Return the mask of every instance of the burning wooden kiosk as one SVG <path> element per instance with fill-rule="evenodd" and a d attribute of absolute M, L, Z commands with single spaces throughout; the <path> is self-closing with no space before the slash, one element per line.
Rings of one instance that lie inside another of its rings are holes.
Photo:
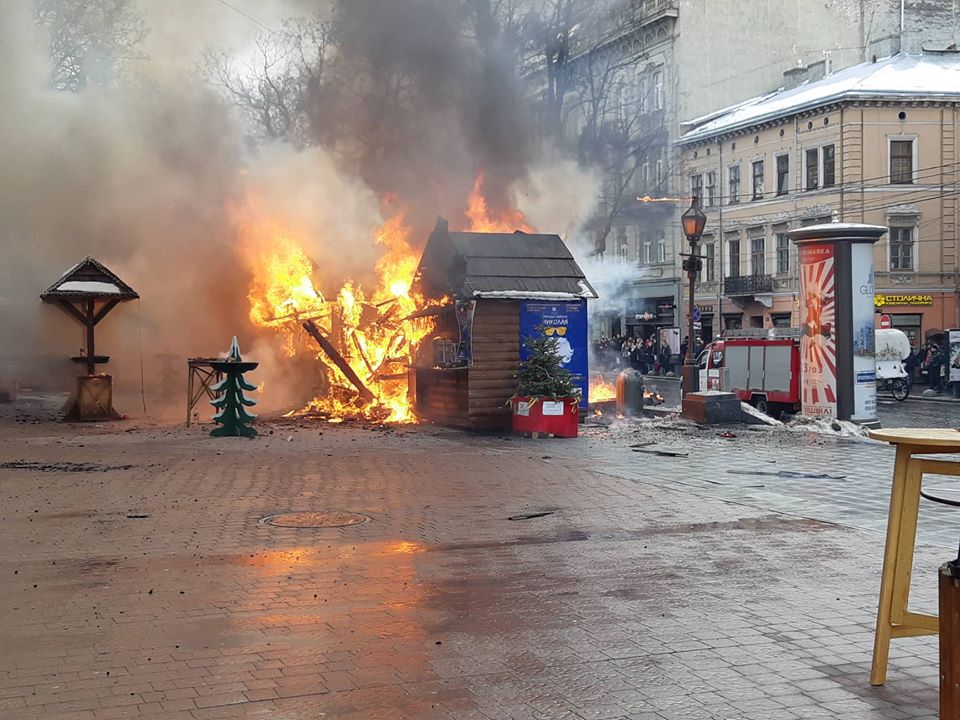
<path fill-rule="evenodd" d="M 137 293 L 106 267 L 88 255 L 79 263 L 70 269 L 55 283 L 40 296 L 42 301 L 57 304 L 86 329 L 85 347 L 80 355 L 71 357 L 72 361 L 85 366 L 87 374 L 78 377 L 75 391 L 68 401 L 64 411 L 66 420 L 98 420 L 119 419 L 119 415 L 112 406 L 112 376 L 105 374 L 97 374 L 95 366 L 109 362 L 109 356 L 95 354 L 95 326 L 114 308 L 120 303 L 139 298 Z"/>
<path fill-rule="evenodd" d="M 432 341 L 421 344 L 421 353 L 411 372 L 410 384 L 418 417 L 444 425 L 475 429 L 507 429 L 512 422 L 508 399 L 516 392 L 522 338 L 538 326 L 553 328 L 572 372 L 580 377 L 585 408 L 588 391 L 586 302 L 597 295 L 560 237 L 552 234 L 451 232 L 446 221 L 439 217 L 416 270 L 413 289 L 428 298 L 448 301 L 439 307 L 418 314 L 436 314 L 438 323 Z"/>

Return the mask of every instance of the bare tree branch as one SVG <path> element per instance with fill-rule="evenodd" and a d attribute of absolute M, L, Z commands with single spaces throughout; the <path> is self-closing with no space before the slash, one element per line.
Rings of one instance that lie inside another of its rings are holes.
<path fill-rule="evenodd" d="M 78 91 L 90 84 L 105 85 L 122 78 L 132 63 L 146 57 L 140 48 L 149 31 L 141 14 L 135 10 L 132 0 L 86 0 L 82 3 L 71 0 L 35 0 L 34 11 L 35 21 L 49 32 L 50 40 L 49 52 L 51 61 L 50 78 L 51 86 L 61 90 Z"/>

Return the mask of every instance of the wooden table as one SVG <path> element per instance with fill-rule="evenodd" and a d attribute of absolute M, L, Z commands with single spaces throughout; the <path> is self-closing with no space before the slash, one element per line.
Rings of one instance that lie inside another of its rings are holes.
<path fill-rule="evenodd" d="M 939 634 L 939 621 L 938 616 L 909 612 L 908 604 L 922 477 L 924 473 L 933 473 L 960 476 L 960 460 L 941 460 L 917 457 L 921 455 L 960 453 L 960 431 L 954 429 L 934 428 L 892 428 L 869 432 L 871 438 L 897 445 L 893 477 L 871 675 L 871 685 L 885 684 L 891 638 Z"/>
<path fill-rule="evenodd" d="M 205 395 L 211 400 L 215 400 L 218 396 L 212 387 L 222 380 L 222 374 L 214 368 L 213 363 L 218 361 L 218 358 L 187 358 L 188 369 L 186 424 L 188 428 L 191 424 L 191 413 L 198 401 Z"/>

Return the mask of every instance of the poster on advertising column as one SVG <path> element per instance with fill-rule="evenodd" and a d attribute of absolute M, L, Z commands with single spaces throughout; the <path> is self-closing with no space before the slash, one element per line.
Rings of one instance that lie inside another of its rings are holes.
<path fill-rule="evenodd" d="M 802 244 L 798 249 L 802 322 L 801 351 L 802 413 L 808 416 L 823 416 L 836 417 L 837 411 L 836 340 L 836 301 L 835 248 L 832 243 Z"/>
<path fill-rule="evenodd" d="M 852 328 L 854 400 L 850 419 L 856 422 L 865 422 L 876 418 L 876 359 L 874 298 L 875 294 L 875 279 L 873 253 L 874 247 L 872 243 L 852 243 L 851 248 Z"/>
<path fill-rule="evenodd" d="M 522 344 L 524 338 L 545 335 L 555 338 L 562 366 L 573 374 L 575 384 L 581 388 L 580 407 L 586 409 L 588 400 L 588 337 L 587 306 L 585 300 L 573 300 L 565 302 L 526 301 L 521 303 L 520 314 L 521 360 L 527 360 L 527 350 Z"/>

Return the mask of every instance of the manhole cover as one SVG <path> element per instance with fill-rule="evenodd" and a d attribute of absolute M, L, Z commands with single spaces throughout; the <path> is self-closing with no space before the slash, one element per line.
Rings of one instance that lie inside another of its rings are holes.
<path fill-rule="evenodd" d="M 342 527 L 362 524 L 368 522 L 370 518 L 362 514 L 345 511 L 314 511 L 310 512 L 298 512 L 269 516 L 261 519 L 260 523 L 279 527 L 302 528 L 323 528 Z"/>

